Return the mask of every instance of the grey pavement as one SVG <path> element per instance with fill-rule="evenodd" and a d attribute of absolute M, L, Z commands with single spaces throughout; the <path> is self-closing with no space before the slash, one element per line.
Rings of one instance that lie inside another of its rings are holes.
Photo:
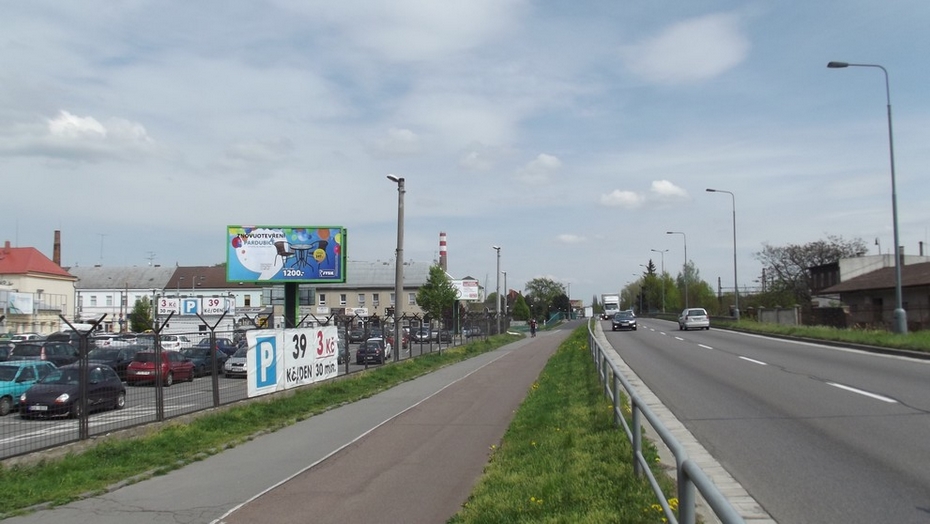
<path fill-rule="evenodd" d="M 568 327 L 512 344 L 399 385 L 370 398 L 336 408 L 169 473 L 62 506 L 7 519 L 8 523 L 182 524 L 217 523 L 335 522 L 426 523 L 444 522 L 457 512 L 470 493 L 488 460 L 491 446 L 499 443 L 520 403 L 552 354 L 571 331 Z"/>

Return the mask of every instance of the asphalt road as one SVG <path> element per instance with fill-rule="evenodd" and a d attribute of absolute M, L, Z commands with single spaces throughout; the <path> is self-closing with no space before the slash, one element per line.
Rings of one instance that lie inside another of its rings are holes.
<path fill-rule="evenodd" d="M 930 523 L 930 387 L 930 362 L 717 330 L 679 332 L 675 323 L 642 318 L 638 332 L 606 332 L 608 339 L 624 360 L 704 446 L 779 523 Z"/>
<path fill-rule="evenodd" d="M 334 409 L 169 473 L 69 504 L 6 520 L 11 523 L 116 524 L 282 522 L 332 522 L 427 523 L 443 522 L 454 514 L 467 497 L 488 460 L 491 445 L 498 445 L 520 403 L 552 354 L 570 332 L 571 326 L 530 339 L 526 339 L 402 384 L 370 398 Z"/>

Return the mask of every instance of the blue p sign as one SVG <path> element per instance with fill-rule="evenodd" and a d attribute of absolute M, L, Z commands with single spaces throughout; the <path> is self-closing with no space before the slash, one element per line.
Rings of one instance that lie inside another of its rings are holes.
<path fill-rule="evenodd" d="M 256 374 L 255 372 L 256 388 L 260 388 L 277 385 L 277 361 L 276 336 L 256 337 L 254 354 Z"/>

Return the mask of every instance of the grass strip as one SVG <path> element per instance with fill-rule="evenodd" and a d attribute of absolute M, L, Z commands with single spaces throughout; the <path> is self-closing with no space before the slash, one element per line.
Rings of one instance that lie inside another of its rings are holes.
<path fill-rule="evenodd" d="M 759 322 L 749 318 L 737 321 L 717 320 L 712 321 L 712 327 L 724 327 L 730 329 L 755 333 L 776 335 L 818 340 L 848 343 L 925 352 L 930 352 L 930 330 L 912 331 L 905 334 L 898 334 L 885 330 L 855 327 L 847 328 L 839 328 L 824 326 L 786 325 Z"/>
<path fill-rule="evenodd" d="M 634 475 L 631 461 L 632 449 L 624 431 L 614 426 L 611 403 L 604 397 L 587 345 L 587 328 L 583 326 L 573 332 L 550 360 L 519 409 L 499 448 L 494 448 L 490 463 L 463 508 L 449 522 L 453 524 L 559 523 L 598 524 L 609 522 L 638 523 L 664 522 L 664 516 L 648 481 Z M 657 473 L 667 494 L 674 494 L 674 484 L 666 475 Z M 646 453 L 652 463 L 659 463 L 655 450 L 653 446 Z"/>
<path fill-rule="evenodd" d="M 103 492 L 117 485 L 136 482 L 175 470 L 268 432 L 277 430 L 337 406 L 363 399 L 403 382 L 440 368 L 498 348 L 522 338 L 518 335 L 500 335 L 453 348 L 342 377 L 335 380 L 296 390 L 292 394 L 236 405 L 222 411 L 205 414 L 188 423 L 171 423 L 146 435 L 131 438 L 106 440 L 81 452 L 35 463 L 0 468 L 0 518 L 5 518 L 42 504 L 58 505 Z"/>

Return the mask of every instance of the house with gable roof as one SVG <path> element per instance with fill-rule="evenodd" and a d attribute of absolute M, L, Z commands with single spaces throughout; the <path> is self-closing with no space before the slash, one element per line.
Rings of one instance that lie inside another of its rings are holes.
<path fill-rule="evenodd" d="M 5 317 L 1 325 L 4 332 L 21 333 L 31 332 L 43 334 L 48 334 L 60 330 L 65 324 L 61 321 L 60 315 L 70 319 L 74 318 L 74 289 L 77 278 L 64 269 L 33 247 L 12 247 L 10 241 L 6 241 L 0 252 L 0 304 Z"/>

